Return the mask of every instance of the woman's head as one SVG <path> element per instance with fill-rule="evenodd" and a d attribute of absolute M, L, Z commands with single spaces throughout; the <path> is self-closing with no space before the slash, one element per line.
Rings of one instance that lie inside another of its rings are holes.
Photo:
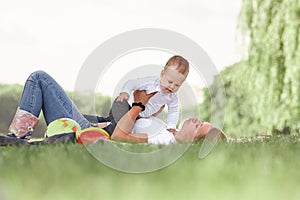
<path fill-rule="evenodd" d="M 204 138 L 209 131 L 214 127 L 213 125 L 207 122 L 201 122 L 199 119 L 195 118 L 191 118 L 186 120 L 185 120 L 182 125 L 181 129 L 177 132 L 176 136 L 175 136 L 177 140 L 182 141 L 193 141 L 198 140 Z M 224 133 L 220 130 L 221 134 L 221 138 L 222 138 L 226 137 Z"/>

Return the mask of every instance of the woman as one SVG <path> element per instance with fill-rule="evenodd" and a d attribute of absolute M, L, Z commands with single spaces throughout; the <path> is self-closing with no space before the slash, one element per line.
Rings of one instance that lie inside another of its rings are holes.
<path fill-rule="evenodd" d="M 75 120 L 80 126 L 83 129 L 91 127 L 91 123 L 82 115 L 74 103 L 67 95 L 60 85 L 49 75 L 43 71 L 36 71 L 31 74 L 26 81 L 18 109 L 17 110 L 10 126 L 8 136 L 12 136 L 15 140 L 11 141 L 5 136 L 0 136 L 0 144 L 20 144 L 27 143 L 26 139 L 30 139 L 34 129 L 38 122 L 38 117 L 42 109 L 47 125 L 53 121 L 60 118 L 69 118 Z M 140 102 L 135 106 L 121 119 L 111 137 L 111 139 L 116 140 L 153 143 L 158 144 L 167 144 L 178 141 L 189 141 L 201 138 L 207 134 L 213 127 L 210 123 L 201 122 L 197 119 L 189 119 L 184 122 L 182 128 L 174 133 L 174 135 L 167 131 L 158 132 L 155 136 L 148 137 L 148 135 L 144 133 L 137 133 L 144 122 L 139 120 L 136 123 L 136 119 L 143 107 L 154 94 L 147 94 L 142 91 L 136 91 L 134 97 L 136 102 Z M 66 138 L 75 140 L 74 132 L 73 135 L 67 134 Z M 157 118 L 151 118 L 152 122 L 157 122 Z M 156 123 L 161 127 L 163 127 L 163 123 Z M 136 130 L 135 133 L 131 133 L 132 130 Z M 64 136 L 64 135 L 60 135 L 59 139 Z M 223 138 L 226 136 L 222 133 Z M 133 126 L 136 124 L 140 126 Z"/>
<path fill-rule="evenodd" d="M 144 91 L 135 91 L 134 96 L 135 102 L 137 102 L 136 106 L 133 106 L 127 113 L 119 122 L 110 139 L 117 140 L 129 141 L 138 142 L 146 142 L 152 144 L 167 144 L 179 142 L 189 142 L 194 140 L 198 140 L 205 137 L 208 132 L 213 130 L 215 131 L 219 131 L 219 135 L 224 139 L 226 138 L 225 134 L 221 131 L 213 127 L 210 123 L 206 122 L 202 122 L 195 118 L 191 118 L 184 121 L 180 129 L 172 134 L 172 133 L 166 130 L 165 124 L 161 122 L 158 118 L 153 117 L 146 119 L 142 119 L 136 120 L 140 112 L 144 107 L 138 105 L 145 105 L 148 101 L 155 93 L 148 94 Z"/>

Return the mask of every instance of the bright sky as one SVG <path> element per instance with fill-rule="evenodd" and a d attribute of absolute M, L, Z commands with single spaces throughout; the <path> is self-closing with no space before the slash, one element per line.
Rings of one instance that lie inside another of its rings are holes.
<path fill-rule="evenodd" d="M 205 50 L 220 72 L 225 67 L 238 61 L 240 57 L 235 39 L 236 35 L 236 21 L 241 4 L 241 0 L 163 0 L 84 0 L 54 0 L 50 1 L 28 0 L 13 0 L 7 1 L 1 0 L 0 7 L 0 64 L 1 68 L 0 83 L 18 83 L 23 84 L 30 73 L 36 70 L 44 70 L 51 74 L 65 89 L 73 90 L 78 73 L 83 63 L 92 51 L 105 41 L 118 34 L 140 28 L 159 28 L 168 29 L 180 33 L 193 40 Z M 100 92 L 111 95 L 108 91 L 115 90 L 112 84 L 108 86 L 98 87 Z M 167 57 L 164 53 L 155 63 L 162 61 L 161 65 L 165 64 Z M 122 78 L 122 73 L 110 79 L 118 81 Z M 156 52 L 154 56 L 160 57 Z"/>

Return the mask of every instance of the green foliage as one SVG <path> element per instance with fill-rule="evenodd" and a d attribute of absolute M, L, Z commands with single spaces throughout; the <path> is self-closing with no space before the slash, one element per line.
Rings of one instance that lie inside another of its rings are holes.
<path fill-rule="evenodd" d="M 76 105 L 82 113 L 87 114 L 92 114 L 100 116 L 107 116 L 112 103 L 112 98 L 108 96 L 104 96 L 100 94 L 96 93 L 92 93 L 68 92 L 69 96 L 72 97 L 72 98 Z"/>
<path fill-rule="evenodd" d="M 22 86 L 15 84 L 7 85 L 9 84 L 0 84 L 0 110 L 0 131 L 2 132 L 6 132 L 9 125 L 18 106 L 20 98 L 22 91 Z"/>
<path fill-rule="evenodd" d="M 235 65 L 221 73 L 224 80 L 228 104 L 226 110 L 225 129 L 236 134 L 245 134 L 245 132 L 262 133 L 297 133 L 300 129 L 300 47 L 299 39 L 300 35 L 300 1 L 296 0 L 243 0 L 239 18 L 239 30 L 243 35 L 243 40 L 246 47 L 245 60 Z M 204 107 L 207 108 L 210 97 L 206 92 L 207 99 Z M 213 86 L 208 89 L 211 91 Z"/>
<path fill-rule="evenodd" d="M 246 62 L 241 62 L 227 68 L 221 72 L 222 82 L 215 80 L 213 84 L 208 88 L 204 88 L 204 102 L 200 106 L 200 113 L 202 113 L 203 120 L 207 121 L 211 121 L 211 115 L 215 115 L 218 116 L 220 121 L 224 119 L 224 125 L 223 129 L 228 135 L 243 136 L 252 136 L 261 132 L 255 121 L 255 107 L 248 100 L 251 95 L 248 91 L 244 89 L 248 83 L 249 79 L 249 76 L 245 76 L 244 71 L 247 67 Z M 225 89 L 225 93 L 226 99 L 221 99 L 215 98 Z M 219 103 L 216 104 L 220 106 L 212 106 L 212 99 L 216 99 L 213 101 L 225 103 L 227 104 L 223 105 Z M 220 113 L 221 106 L 225 106 L 225 116 Z"/>
<path fill-rule="evenodd" d="M 263 129 L 269 131 L 281 131 L 285 130 L 296 131 L 300 128 L 300 58 L 299 33 L 300 25 L 300 2 L 297 0 L 270 0 L 266 1 L 248 0 L 243 0 L 243 6 L 240 13 L 240 28 L 245 38 L 249 38 L 248 51 L 248 67 L 246 71 L 250 75 L 247 90 L 253 94 L 249 100 L 252 104 L 257 106 L 256 113 L 257 120 Z"/>

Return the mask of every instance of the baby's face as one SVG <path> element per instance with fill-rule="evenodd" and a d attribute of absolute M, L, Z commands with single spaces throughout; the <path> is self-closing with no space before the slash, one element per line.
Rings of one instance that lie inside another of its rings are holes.
<path fill-rule="evenodd" d="M 171 66 L 166 69 L 162 70 L 161 72 L 160 79 L 161 77 L 160 83 L 162 88 L 162 92 L 165 93 L 172 93 L 177 92 L 180 87 L 186 78 L 186 75 L 180 74 L 175 68 Z"/>

